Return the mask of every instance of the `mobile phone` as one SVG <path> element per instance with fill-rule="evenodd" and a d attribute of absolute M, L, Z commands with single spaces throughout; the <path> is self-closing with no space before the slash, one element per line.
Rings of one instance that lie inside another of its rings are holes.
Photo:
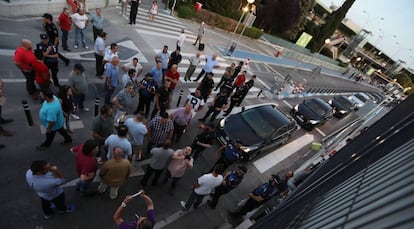
<path fill-rule="evenodd" d="M 131 196 L 135 198 L 136 197 L 142 194 L 142 191 L 138 192 Z"/>

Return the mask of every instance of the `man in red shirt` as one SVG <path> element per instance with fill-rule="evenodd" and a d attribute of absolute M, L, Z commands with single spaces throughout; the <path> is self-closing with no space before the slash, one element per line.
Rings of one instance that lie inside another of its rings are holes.
<path fill-rule="evenodd" d="M 234 83 L 234 87 L 237 88 L 243 86 L 243 85 L 246 80 L 246 76 L 247 72 L 245 71 L 244 71 L 239 74 L 237 76 Z"/>
<path fill-rule="evenodd" d="M 64 8 L 57 21 L 57 23 L 60 27 L 62 32 L 62 46 L 63 50 L 68 51 L 70 51 L 67 46 L 68 34 L 71 28 L 71 24 L 72 24 L 70 16 L 70 12 L 68 8 Z"/>
<path fill-rule="evenodd" d="M 172 69 L 167 70 L 165 76 L 166 81 L 167 79 L 171 81 L 170 90 L 171 88 L 170 97 L 172 97 L 173 93 L 173 92 L 179 80 L 180 75 L 178 71 L 177 70 L 178 67 L 177 64 L 173 64 L 171 68 Z"/>
<path fill-rule="evenodd" d="M 83 196 L 91 196 L 97 192 L 88 192 L 88 189 L 92 183 L 97 171 L 97 167 L 96 163 L 95 156 L 98 151 L 98 143 L 94 140 L 91 139 L 86 141 L 85 143 L 71 148 L 71 150 L 76 156 L 76 171 L 79 176 L 79 180 L 76 186 L 76 190 L 81 192 Z"/>
<path fill-rule="evenodd" d="M 17 67 L 21 70 L 26 79 L 26 89 L 31 97 L 35 100 L 37 99 L 36 94 L 35 96 L 36 88 L 36 87 L 34 83 L 35 78 L 35 74 L 31 65 L 32 61 L 37 59 L 32 51 L 32 43 L 30 40 L 26 39 L 22 39 L 20 46 L 16 49 L 14 58 L 14 62 Z"/>
<path fill-rule="evenodd" d="M 45 63 L 44 64 L 42 60 L 43 58 L 43 54 L 40 52 L 36 52 L 36 60 L 33 60 L 31 64 L 35 73 L 35 80 L 38 85 L 40 89 L 49 89 L 50 85 L 50 73 L 48 68 Z"/>

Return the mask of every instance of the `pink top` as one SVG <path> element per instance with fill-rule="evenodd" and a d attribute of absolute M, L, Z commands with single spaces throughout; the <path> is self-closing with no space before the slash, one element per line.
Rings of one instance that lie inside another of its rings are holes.
<path fill-rule="evenodd" d="M 190 160 L 184 158 L 184 149 L 179 149 L 174 152 L 173 157 L 171 160 L 168 166 L 168 169 L 171 174 L 172 177 L 176 177 L 178 178 L 183 176 L 186 170 L 192 168 L 193 166 L 193 161 L 192 157 Z M 183 157 L 183 159 L 175 159 L 174 157 L 178 157 L 176 156 Z"/>

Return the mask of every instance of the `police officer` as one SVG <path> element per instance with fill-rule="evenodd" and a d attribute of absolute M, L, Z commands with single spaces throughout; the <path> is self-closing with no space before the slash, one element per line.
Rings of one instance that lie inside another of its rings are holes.
<path fill-rule="evenodd" d="M 242 165 L 240 165 L 234 170 L 228 171 L 224 176 L 223 183 L 219 186 L 215 188 L 214 194 L 210 195 L 212 196 L 212 200 L 210 201 L 209 199 L 208 204 L 212 209 L 215 209 L 219 199 L 222 195 L 226 194 L 238 186 L 242 181 L 247 170 L 246 166 Z"/>
<path fill-rule="evenodd" d="M 67 67 L 71 61 L 58 52 L 59 40 L 59 33 L 57 27 L 53 22 L 53 16 L 50 14 L 46 13 L 42 16 L 43 18 L 43 22 L 42 24 L 47 35 L 50 43 L 54 45 L 56 49 L 56 53 L 58 54 L 59 59 L 60 59 L 64 62 Z"/>
<path fill-rule="evenodd" d="M 58 80 L 57 76 L 58 70 L 58 55 L 56 47 L 51 43 L 49 42 L 47 34 L 40 34 L 40 36 L 41 42 L 36 45 L 36 52 L 41 52 L 43 56 L 43 61 L 48 68 L 51 72 L 52 77 L 54 85 L 58 87 L 60 86 Z"/>
<path fill-rule="evenodd" d="M 241 149 L 241 142 L 238 138 L 233 142 L 235 143 L 229 142 L 225 145 L 221 146 L 216 152 L 216 156 L 220 156 L 221 157 L 217 160 L 212 169 L 218 164 L 222 164 L 225 169 L 232 164 L 243 157 L 243 152 Z"/>
<path fill-rule="evenodd" d="M 215 97 L 213 104 L 209 106 L 209 110 L 208 110 L 203 118 L 199 119 L 199 121 L 205 122 L 206 118 L 210 116 L 212 114 L 210 121 L 214 121 L 214 120 L 219 113 L 227 107 L 227 91 L 222 91 L 220 94 Z"/>
<path fill-rule="evenodd" d="M 246 91 L 248 91 L 247 85 L 244 85 L 240 87 L 237 87 L 235 92 L 233 94 L 230 99 L 230 105 L 228 109 L 224 112 L 224 116 L 226 116 L 230 114 L 234 106 L 240 106 L 241 102 Z"/>

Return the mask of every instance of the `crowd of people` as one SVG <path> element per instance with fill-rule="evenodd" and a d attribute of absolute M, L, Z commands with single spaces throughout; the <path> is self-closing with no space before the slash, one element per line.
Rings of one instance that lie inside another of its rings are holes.
<path fill-rule="evenodd" d="M 168 114 L 173 96 L 178 96 L 174 91 L 181 77 L 178 68 L 182 60 L 180 51 L 185 41 L 184 30 L 179 34 L 176 50 L 170 53 L 166 45 L 154 58 L 155 66 L 144 74 L 144 69 L 135 56 L 131 62 L 120 65 L 118 45 L 112 42 L 107 49 L 105 42 L 108 35 L 104 30 L 104 20 L 100 8 L 90 17 L 86 16 L 81 8 L 71 15 L 69 9 L 64 8 L 57 21 L 62 33 L 61 40 L 52 15 L 46 13 L 42 16 L 45 33 L 40 34 L 40 41 L 32 52 L 32 41 L 24 39 L 16 50 L 14 62 L 26 78 L 26 90 L 33 100 L 37 100 L 39 94 L 42 104 L 39 114 L 40 121 L 45 130 L 45 141 L 36 148 L 42 151 L 50 147 L 57 132 L 63 136 L 65 145 L 72 143 L 70 120 L 79 119 L 79 111 L 90 111 L 84 104 L 88 94 L 88 85 L 83 64 L 75 63 L 69 77 L 68 85 L 61 85 L 58 76 L 58 58 L 68 66 L 71 62 L 58 51 L 60 42 L 63 50 L 69 52 L 68 33 L 73 27 L 75 31 L 74 48 L 89 48 L 85 40 L 85 30 L 91 22 L 93 26 L 96 77 L 103 80 L 105 94 L 104 99 L 105 103 L 100 109 L 90 126 L 91 137 L 82 144 L 70 148 L 76 156 L 76 169 L 79 179 L 75 189 L 83 196 L 91 197 L 98 193 L 104 193 L 109 189 L 109 198 L 113 200 L 118 198 L 118 191 L 127 180 L 135 164 L 132 162 L 149 159 L 144 174 L 138 185 L 144 189 L 150 180 L 152 186 L 171 181 L 168 192 L 173 195 L 181 178 L 193 168 L 195 162 L 203 151 L 213 146 L 215 137 L 214 124 L 205 121 L 211 115 L 210 121 L 214 121 L 220 111 L 229 116 L 234 106 L 240 105 L 248 92 L 254 85 L 256 75 L 247 80 L 247 72 L 243 70 L 244 62 L 227 66 L 218 85 L 213 82 L 213 69 L 220 67 L 216 54 L 206 56 L 204 67 L 193 82 L 201 81 L 195 91 L 187 96 L 183 106 Z M 186 202 L 180 201 L 183 210 L 199 206 L 205 196 L 211 195 L 213 199 L 207 203 L 213 209 L 217 206 L 219 198 L 238 186 L 247 172 L 247 167 L 239 163 L 243 156 L 240 139 L 221 147 L 216 151 L 217 161 L 209 172 L 199 177 L 194 183 L 192 192 Z M 61 186 L 66 181 L 58 168 L 43 160 L 35 160 L 26 174 L 27 183 L 38 193 L 45 218 L 49 219 L 54 213 L 52 205 L 61 213 L 72 212 L 71 208 L 65 204 L 65 195 Z M 249 199 L 243 208 L 231 214 L 235 216 L 243 215 L 272 196 L 285 194 L 287 189 L 287 181 L 291 176 L 281 179 L 277 175 L 273 175 L 269 181 L 249 194 Z M 114 221 L 121 228 L 151 228 L 154 224 L 154 202 L 142 189 L 137 196 L 141 196 L 147 205 L 147 217 L 139 217 L 135 222 L 127 223 L 121 218 L 122 211 L 136 196 L 127 196 L 114 214 Z M 178 149 L 173 149 L 172 145 L 182 140 L 195 114 L 203 110 L 207 103 L 208 107 L 199 124 L 200 131 L 193 140 L 192 144 Z M 184 81 L 190 81 L 197 66 L 203 63 L 200 52 L 189 58 L 190 64 L 184 77 Z M 96 176 L 101 177 L 97 188 L 92 184 Z M 53 85 L 58 88 L 59 93 L 54 93 Z M 130 24 L 135 24 L 135 18 L 131 17 Z M 212 91 L 219 91 L 217 95 L 213 96 Z M 124 119 L 126 114 L 131 114 L 130 118 Z M 214 96 L 212 103 L 206 101 Z M 9 122 L 1 118 L 0 122 Z"/>

